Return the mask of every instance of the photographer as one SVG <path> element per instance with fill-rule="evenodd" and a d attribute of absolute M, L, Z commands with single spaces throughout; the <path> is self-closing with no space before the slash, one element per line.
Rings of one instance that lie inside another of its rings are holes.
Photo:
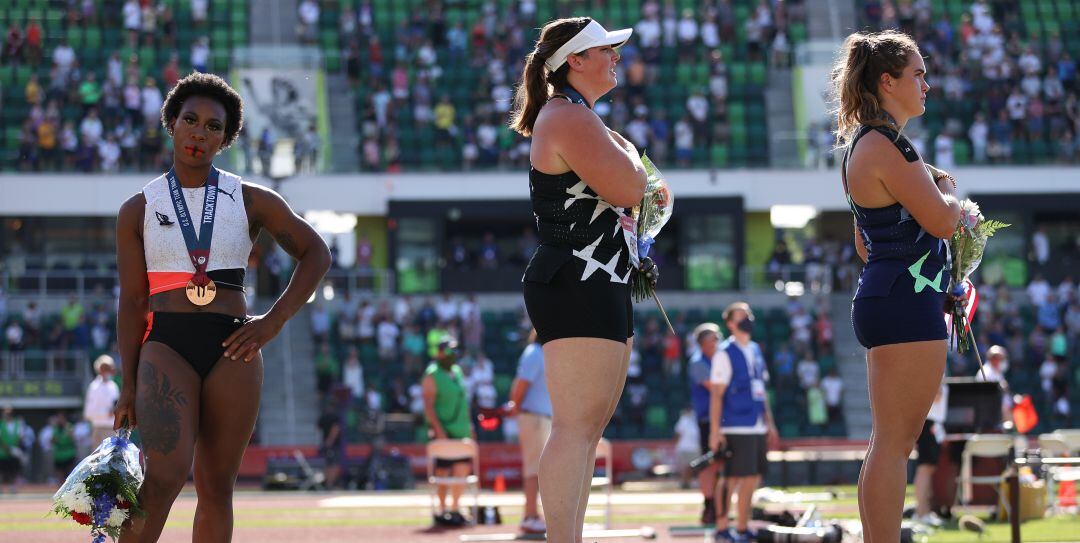
<path fill-rule="evenodd" d="M 709 322 L 698 325 L 692 333 L 698 346 L 698 351 L 691 359 L 687 370 L 691 399 L 698 426 L 702 453 L 710 450 L 709 438 L 710 434 L 710 416 L 712 360 L 717 351 L 721 331 L 717 324 Z M 702 525 L 713 525 L 716 521 L 716 509 L 714 499 L 715 490 L 721 464 L 717 462 L 712 462 L 697 474 L 699 485 L 704 498 L 704 504 L 701 520 Z"/>
<path fill-rule="evenodd" d="M 758 344 L 751 340 L 754 327 L 754 315 L 746 302 L 736 302 L 726 307 L 722 316 L 731 336 L 719 345 L 712 359 L 711 380 L 709 448 L 715 452 L 727 448 L 727 459 L 716 497 L 717 507 L 715 541 L 748 541 L 756 539 L 748 527 L 753 493 L 767 470 L 767 448 L 777 442 L 777 432 L 768 402 L 765 387 L 768 377 L 763 354 Z M 735 491 L 739 497 L 735 532 L 729 531 L 728 506 Z"/>

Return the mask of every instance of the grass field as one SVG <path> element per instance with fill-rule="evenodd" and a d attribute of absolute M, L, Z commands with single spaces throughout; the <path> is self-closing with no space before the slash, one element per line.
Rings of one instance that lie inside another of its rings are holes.
<path fill-rule="evenodd" d="M 368 541 L 379 543 L 404 542 L 457 542 L 463 534 L 512 533 L 520 522 L 522 495 L 513 492 L 481 495 L 481 503 L 499 506 L 503 520 L 502 526 L 482 526 L 450 531 L 431 529 L 427 497 L 423 491 L 378 493 L 265 492 L 253 490 L 236 492 L 234 542 L 311 542 L 326 543 Z M 674 537 L 669 532 L 670 527 L 696 524 L 700 497 L 691 491 L 631 492 L 622 491 L 614 494 L 613 528 L 634 528 L 649 526 L 657 531 L 657 541 L 698 542 L 702 537 Z M 53 543 L 88 540 L 84 529 L 71 522 L 48 516 L 50 495 L 45 492 L 29 492 L 21 495 L 0 497 L 0 537 L 7 540 Z M 1080 541 L 1080 517 L 1074 515 L 1025 522 L 1022 526 L 1023 542 Z M 161 539 L 163 543 L 190 542 L 195 505 L 194 493 L 186 490 L 177 501 Z M 954 523 L 928 536 L 930 543 L 978 542 L 982 543 L 1009 542 L 1009 524 L 988 522 L 988 531 L 981 539 L 974 533 L 959 531 Z M 823 517 L 852 520 L 858 518 L 854 487 L 836 487 L 837 499 L 817 503 Z M 593 495 L 588 522 L 601 522 L 604 503 L 602 497 Z M 787 489 L 791 491 L 812 492 L 822 490 L 818 487 Z M 642 541 L 638 537 L 602 541 Z M 784 508 L 772 503 L 770 510 Z"/>

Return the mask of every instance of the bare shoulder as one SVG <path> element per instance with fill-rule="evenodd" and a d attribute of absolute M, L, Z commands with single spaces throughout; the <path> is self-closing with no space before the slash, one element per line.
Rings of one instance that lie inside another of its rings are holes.
<path fill-rule="evenodd" d="M 572 134 L 576 137 L 580 135 L 581 131 L 596 131 L 604 134 L 606 131 L 602 121 L 594 112 L 582 106 L 561 100 L 553 100 L 542 108 L 534 127 L 534 136 L 541 135 L 550 138 L 560 139 L 566 135 Z"/>
<path fill-rule="evenodd" d="M 876 130 L 871 130 L 861 138 L 852 153 L 851 159 L 853 167 L 857 162 L 862 167 L 867 167 L 872 171 L 882 176 L 886 175 L 890 172 L 895 172 L 898 168 L 902 170 L 908 168 L 910 164 L 922 162 L 915 151 L 910 148 L 910 144 L 903 140 L 909 147 L 906 153 L 901 151 L 897 144 L 886 135 Z"/>
<path fill-rule="evenodd" d="M 256 183 L 244 180 L 246 181 L 241 181 L 242 190 L 245 200 L 245 202 L 254 201 L 254 199 L 271 198 L 281 199 L 280 195 L 272 189 Z"/>
<path fill-rule="evenodd" d="M 145 210 L 146 202 L 144 194 L 140 191 L 132 195 L 122 203 L 119 209 L 117 218 L 119 224 L 132 224 L 141 225 Z"/>

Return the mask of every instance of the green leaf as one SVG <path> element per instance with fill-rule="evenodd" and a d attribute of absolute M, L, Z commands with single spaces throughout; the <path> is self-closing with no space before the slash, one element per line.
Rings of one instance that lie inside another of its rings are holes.
<path fill-rule="evenodd" d="M 1006 223 L 996 220 L 986 220 L 979 224 L 976 229 L 978 231 L 978 235 L 981 235 L 989 237 L 994 235 L 997 230 L 1011 226 L 1011 224 Z"/>

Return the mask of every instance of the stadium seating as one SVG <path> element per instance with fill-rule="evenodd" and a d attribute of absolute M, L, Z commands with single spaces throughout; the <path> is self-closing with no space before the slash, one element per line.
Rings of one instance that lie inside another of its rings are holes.
<path fill-rule="evenodd" d="M 118 7 L 121 3 L 96 0 L 96 20 L 70 20 L 66 10 L 49 0 L 10 0 L 0 4 L 0 27 L 6 32 L 10 25 L 15 24 L 24 29 L 32 19 L 42 26 L 43 50 L 40 64 L 33 66 L 26 62 L 7 62 L 0 66 L 0 86 L 3 90 L 2 122 L 5 129 L 0 135 L 0 170 L 14 170 L 18 163 L 21 127 L 30 112 L 30 105 L 26 103 L 24 89 L 32 73 L 36 73 L 43 89 L 49 89 L 51 60 L 54 49 L 65 39 L 76 52 L 79 67 L 84 75 L 93 71 L 100 85 L 105 80 L 107 61 L 115 51 L 125 64 L 135 55 L 139 68 L 140 82 L 150 75 L 157 79 L 163 95 L 169 90 L 162 86 L 162 70 L 173 52 L 178 53 L 181 75 L 191 71 L 190 55 L 192 44 L 203 35 L 209 37 L 211 54 L 208 70 L 224 74 L 229 68 L 230 52 L 234 47 L 247 44 L 249 37 L 249 3 L 243 0 L 209 0 L 207 23 L 202 28 L 193 24 L 190 0 L 162 0 L 154 2 L 154 6 L 166 6 L 174 13 L 175 29 L 175 44 L 167 44 L 161 32 L 155 33 L 148 43 L 145 37 L 140 37 L 138 46 L 133 48 L 127 45 L 127 32 L 122 26 L 123 19 L 120 13 L 105 13 L 108 6 Z M 82 117 L 82 108 L 70 101 L 62 106 L 61 123 L 71 121 L 77 126 Z M 113 120 L 105 118 L 104 122 L 107 133 L 114 127 Z M 133 163 L 123 167 L 135 167 Z"/>
<path fill-rule="evenodd" d="M 722 44 L 719 49 L 728 61 L 729 110 L 726 117 L 712 104 L 707 125 L 728 124 L 730 136 L 723 138 L 696 138 L 690 167 L 726 167 L 768 166 L 767 122 L 763 90 L 767 84 L 767 55 L 749 62 L 745 25 L 756 2 L 733 1 L 735 42 Z M 647 88 L 645 104 L 650 112 L 663 111 L 672 126 L 686 112 L 686 98 L 695 90 L 706 91 L 709 81 L 711 52 L 698 40 L 689 51 L 677 46 L 661 46 L 660 58 L 650 67 L 658 72 L 658 83 Z M 446 45 L 436 45 L 437 62 L 444 73 L 435 87 L 450 95 L 459 122 L 479 109 L 476 96 L 489 96 L 488 66 L 472 64 L 474 46 L 470 38 L 465 54 L 455 57 Z M 397 119 L 396 133 L 402 154 L 402 168 L 412 170 L 453 170 L 462 168 L 461 138 L 451 147 L 425 152 L 436 138 L 436 129 L 432 123 L 414 123 L 411 108 L 407 106 L 395 108 Z M 389 89 L 391 72 L 396 62 L 393 46 L 413 22 L 427 23 L 422 12 L 424 1 L 375 0 L 372 4 L 373 28 L 383 47 L 382 80 Z M 356 0 L 343 0 L 322 5 L 318 44 L 323 53 L 327 71 L 345 70 L 343 58 L 350 45 L 339 29 L 342 13 L 357 7 Z M 574 15 L 591 15 L 610 28 L 635 26 L 641 19 L 641 2 L 637 0 L 614 0 L 606 2 L 587 2 L 589 8 L 572 10 Z M 445 29 L 460 21 L 468 32 L 483 15 L 480 3 L 462 3 L 444 4 Z M 538 34 L 537 26 L 563 13 L 555 11 L 556 1 L 537 1 L 536 24 L 523 21 L 525 46 L 531 46 Z M 371 79 L 363 76 L 355 92 L 358 131 L 370 109 Z M 794 20 L 789 27 L 790 40 L 796 43 L 806 40 L 806 22 Z M 519 139 L 507 132 L 500 134 L 500 147 L 506 151 Z M 519 74 L 514 72 L 516 58 L 510 58 L 506 69 L 507 81 L 515 82 Z M 365 74 L 370 61 L 366 42 L 361 42 L 360 55 Z M 497 9 L 503 21 L 514 3 L 500 0 Z M 604 100 L 625 100 L 627 89 L 619 87 Z M 696 8 L 696 2 L 681 0 L 676 5 L 677 10 Z M 415 82 L 419 66 L 409 66 L 409 82 Z"/>
<path fill-rule="evenodd" d="M 931 56 L 927 61 L 932 79 L 926 114 L 922 118 L 925 132 L 926 154 L 932 161 L 937 162 L 934 140 L 949 124 L 959 122 L 959 133 L 953 133 L 953 155 L 956 165 L 967 165 L 973 163 L 972 146 L 968 138 L 968 128 L 972 125 L 976 112 L 983 112 L 990 123 L 999 109 L 993 103 L 992 88 L 1006 94 L 1018 83 L 1023 75 L 1016 66 L 1017 52 L 1007 45 L 1006 50 L 1014 67 L 1010 81 L 994 82 L 984 77 L 978 61 L 973 62 L 960 55 L 964 48 L 961 37 L 966 19 L 970 25 L 973 1 L 967 0 L 931 0 L 931 16 L 925 25 L 915 24 L 912 32 L 921 45 L 935 40 L 935 28 L 946 16 L 953 30 L 953 47 L 944 55 Z M 1031 44 L 1043 63 L 1037 77 L 1046 77 L 1048 68 L 1059 60 L 1052 56 L 1051 41 L 1059 40 L 1061 49 L 1075 59 L 1080 57 L 1080 3 L 1076 0 L 1043 0 L 1035 2 L 1000 3 L 1006 13 L 1018 12 L 1018 16 L 995 17 L 994 22 L 1001 25 L 1006 38 L 1015 32 L 1021 45 Z M 1053 116 L 1061 117 L 1062 127 L 1068 126 L 1068 119 L 1044 97 L 1045 118 L 1040 129 L 1033 130 L 1025 118 L 1023 128 L 1013 127 L 1010 149 L 1012 155 L 995 161 L 1023 165 L 1077 160 L 1075 133 L 1071 154 L 1062 150 L 1060 128 L 1054 128 Z M 961 99 L 948 99 L 943 91 L 944 66 L 961 67 L 966 91 Z M 1071 87 L 1065 84 L 1065 95 L 1080 92 L 1080 86 L 1074 83 Z"/>

